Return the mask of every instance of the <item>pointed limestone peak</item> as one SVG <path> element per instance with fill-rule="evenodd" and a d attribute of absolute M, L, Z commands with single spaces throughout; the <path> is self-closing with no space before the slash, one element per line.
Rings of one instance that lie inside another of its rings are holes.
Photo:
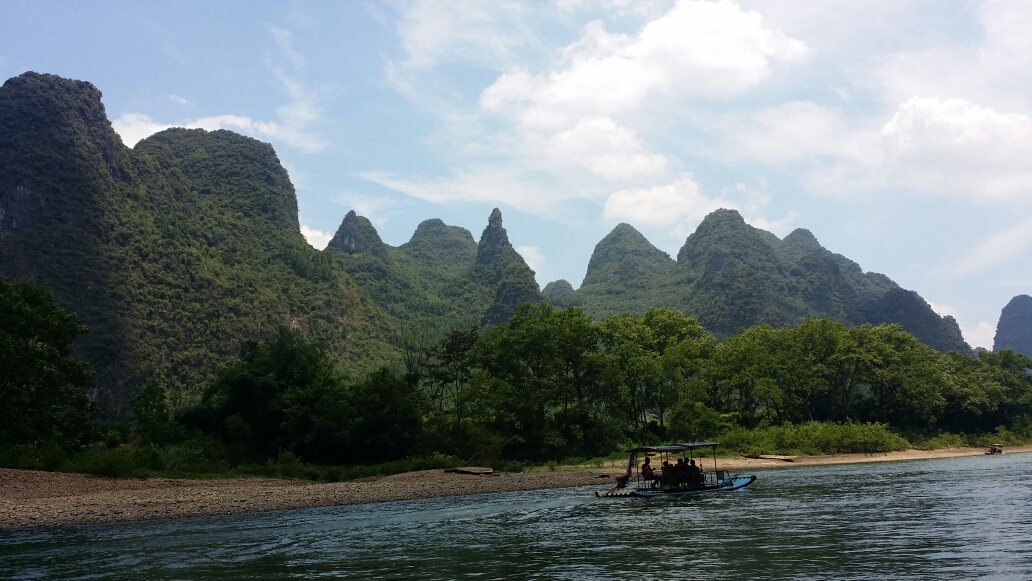
<path fill-rule="evenodd" d="M 798 228 L 785 237 L 776 248 L 779 256 L 786 260 L 793 262 L 805 255 L 819 253 L 824 249 L 813 234 L 808 229 Z"/>
<path fill-rule="evenodd" d="M 997 352 L 1008 349 L 1032 358 L 1032 296 L 1026 295 L 1019 295 L 1012 298 L 1002 310 L 994 340 L 993 352 Z"/>
<path fill-rule="evenodd" d="M 746 264 L 766 269 L 772 268 L 779 260 L 767 238 L 774 235 L 748 225 L 737 210 L 719 209 L 706 216 L 694 232 L 687 239 L 677 256 L 677 262 L 681 265 L 719 267 L 726 257 L 732 257 Z"/>
<path fill-rule="evenodd" d="M 477 255 L 477 261 L 482 264 L 488 264 L 494 261 L 500 252 L 506 248 L 511 248 L 507 233 L 502 224 L 502 214 L 498 208 L 494 208 L 489 218 L 488 225 L 483 232 L 478 246 Z"/>
<path fill-rule="evenodd" d="M 386 248 L 375 228 L 367 218 L 357 215 L 355 211 L 351 210 L 346 215 L 336 233 L 327 246 L 327 250 L 334 249 L 349 254 L 358 254 L 366 252 L 381 258 L 386 258 Z"/>
<path fill-rule="evenodd" d="M 621 223 L 597 244 L 590 259 L 582 285 L 590 285 L 602 282 L 612 282 L 613 277 L 619 274 L 624 275 L 632 273 L 636 276 L 652 271 L 661 271 L 669 267 L 673 262 L 669 255 L 654 246 L 637 230 L 629 224 Z"/>

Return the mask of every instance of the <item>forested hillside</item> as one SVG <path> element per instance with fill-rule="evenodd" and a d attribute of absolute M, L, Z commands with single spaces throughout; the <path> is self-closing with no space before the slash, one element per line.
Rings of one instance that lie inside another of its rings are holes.
<path fill-rule="evenodd" d="M 149 137 L 131 150 L 123 146 L 106 117 L 99 90 L 88 83 L 29 72 L 8 80 L 0 89 L 0 276 L 33 281 L 53 290 L 59 304 L 73 313 L 90 331 L 75 342 L 75 351 L 95 373 L 92 385 L 103 410 L 121 413 L 144 382 L 166 382 L 174 392 L 210 377 L 213 370 L 238 353 L 241 340 L 267 337 L 279 323 L 302 329 L 347 360 L 384 360 L 389 349 L 383 341 L 377 311 L 364 303 L 356 286 L 330 259 L 310 247 L 298 231 L 295 191 L 270 145 L 229 132 L 174 129 Z"/>
<path fill-rule="evenodd" d="M 727 337 L 741 329 L 762 324 L 777 326 L 798 324 L 807 317 L 827 316 L 846 325 L 897 323 L 927 345 L 941 351 L 970 352 L 953 317 L 939 317 L 923 299 L 914 292 L 905 290 L 882 274 L 864 273 L 857 263 L 823 248 L 808 230 L 797 229 L 781 240 L 771 233 L 749 226 L 735 210 L 718 210 L 707 216 L 679 251 L 676 261 L 655 247 L 630 225 L 620 224 L 596 246 L 581 287 L 575 292 L 565 280 L 546 286 L 545 297 L 559 306 L 580 306 L 597 318 L 628 311 L 642 313 L 653 307 L 674 308 L 696 316 L 706 329 L 719 337 Z"/>
<path fill-rule="evenodd" d="M 542 298 L 533 272 L 509 242 L 500 211 L 494 209 L 478 245 L 467 229 L 445 225 L 439 218 L 423 221 L 408 242 L 396 248 L 384 243 L 368 219 L 349 212 L 325 250 L 384 310 L 395 328 L 418 331 L 432 338 L 451 330 L 477 325 L 493 325 L 507 320 L 522 302 L 538 303 Z"/>
<path fill-rule="evenodd" d="M 619 225 L 596 246 L 580 289 L 558 280 L 540 292 L 533 272 L 511 244 L 496 208 L 477 242 L 469 231 L 432 219 L 421 223 L 409 241 L 396 248 L 383 243 L 370 221 L 350 211 L 325 251 L 312 249 L 299 232 L 296 195 L 271 145 L 225 131 L 169 129 L 126 149 L 106 118 L 100 92 L 89 83 L 26 72 L 0 87 L 0 277 L 32 281 L 52 290 L 58 303 L 89 329 L 72 346 L 94 374 L 91 389 L 102 411 L 124 416 L 135 393 L 147 382 L 164 385 L 172 401 L 186 393 L 194 397 L 219 367 L 236 359 L 242 341 L 267 339 L 280 324 L 299 331 L 360 372 L 401 361 L 414 373 L 412 354 L 457 329 L 485 328 L 506 322 L 522 303 L 538 303 L 545 297 L 557 306 L 580 306 L 597 320 L 627 311 L 641 314 L 654 307 L 679 309 L 721 340 L 753 324 L 794 325 L 809 317 L 827 316 L 846 325 L 895 323 L 939 351 L 969 351 L 954 320 L 937 316 L 918 295 L 821 247 L 808 231 L 798 229 L 784 239 L 747 225 L 736 211 L 720 210 L 706 217 L 673 260 L 626 223 Z"/>
<path fill-rule="evenodd" d="M 1009 350 L 1032 357 L 1032 296 L 1026 295 L 1019 295 L 1012 298 L 1002 310 L 994 340 L 993 352 L 999 352 Z"/>
<path fill-rule="evenodd" d="M 808 230 L 796 230 L 783 239 L 747 225 L 737 211 L 719 210 L 704 219 L 673 260 L 624 223 L 597 244 L 580 289 L 556 280 L 540 291 L 533 272 L 511 244 L 496 208 L 477 242 L 469 231 L 433 219 L 422 222 L 409 241 L 395 248 L 383 242 L 370 221 L 350 211 L 324 252 L 313 249 L 299 232 L 296 195 L 272 146 L 228 131 L 169 129 L 126 149 L 111 128 L 95 86 L 28 72 L 0 86 L 0 367 L 0 466 L 86 469 L 121 475 L 138 469 L 208 473 L 246 465 L 357 464 L 424 457 L 432 465 L 478 460 L 505 464 L 604 455 L 630 443 L 721 436 L 736 450 L 875 451 L 908 444 L 901 433 L 923 439 L 950 433 L 1026 439 L 1032 431 L 1032 361 L 1009 350 L 972 357 L 953 318 L 937 316 L 920 296 L 823 248 Z M 1028 297 L 1016 297 L 1001 316 L 998 350 L 1027 338 Z M 784 443 L 803 432 L 804 444 Z"/>

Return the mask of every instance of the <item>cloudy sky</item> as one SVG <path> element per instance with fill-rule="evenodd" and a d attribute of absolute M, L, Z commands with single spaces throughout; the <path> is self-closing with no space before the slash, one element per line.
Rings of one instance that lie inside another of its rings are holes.
<path fill-rule="evenodd" d="M 543 284 L 562 277 L 578 287 L 594 245 L 619 222 L 628 222 L 673 256 L 704 216 L 718 207 L 737 208 L 750 223 L 780 235 L 806 227 L 828 248 L 917 291 L 941 313 L 955 315 L 972 345 L 990 347 L 1001 307 L 1014 295 L 1032 291 L 1032 2 L 866 0 L 862 2 L 627 0 L 336 2 L 57 2 L 8 0 L 0 4 L 0 75 L 5 78 L 30 70 L 90 81 L 102 91 L 108 114 L 127 145 L 168 126 L 226 128 L 273 143 L 298 192 L 302 227 L 311 244 L 322 248 L 350 208 L 371 219 L 389 244 L 403 244 L 420 221 L 434 216 L 467 228 L 478 238 L 492 207 L 501 207 L 509 235 Z"/>

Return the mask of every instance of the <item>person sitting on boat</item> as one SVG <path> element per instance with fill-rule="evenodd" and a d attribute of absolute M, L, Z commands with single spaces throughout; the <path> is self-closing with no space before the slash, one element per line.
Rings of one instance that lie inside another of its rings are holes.
<path fill-rule="evenodd" d="M 694 459 L 690 459 L 688 468 L 690 485 L 694 488 L 702 483 L 703 477 L 702 471 L 695 463 Z"/>
<path fill-rule="evenodd" d="M 651 481 L 655 482 L 657 480 L 650 462 L 650 459 L 647 455 L 642 466 L 641 472 L 645 481 Z"/>

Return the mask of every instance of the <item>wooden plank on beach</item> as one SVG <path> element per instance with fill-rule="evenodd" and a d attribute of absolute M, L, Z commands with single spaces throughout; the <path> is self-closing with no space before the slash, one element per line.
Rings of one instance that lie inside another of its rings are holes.
<path fill-rule="evenodd" d="M 493 469 L 488 467 L 457 467 L 459 468 L 446 469 L 445 472 L 452 473 L 474 475 L 490 475 L 493 473 Z"/>
<path fill-rule="evenodd" d="M 797 456 L 773 455 L 758 455 L 756 456 L 758 459 L 777 460 L 787 462 L 794 462 Z"/>

